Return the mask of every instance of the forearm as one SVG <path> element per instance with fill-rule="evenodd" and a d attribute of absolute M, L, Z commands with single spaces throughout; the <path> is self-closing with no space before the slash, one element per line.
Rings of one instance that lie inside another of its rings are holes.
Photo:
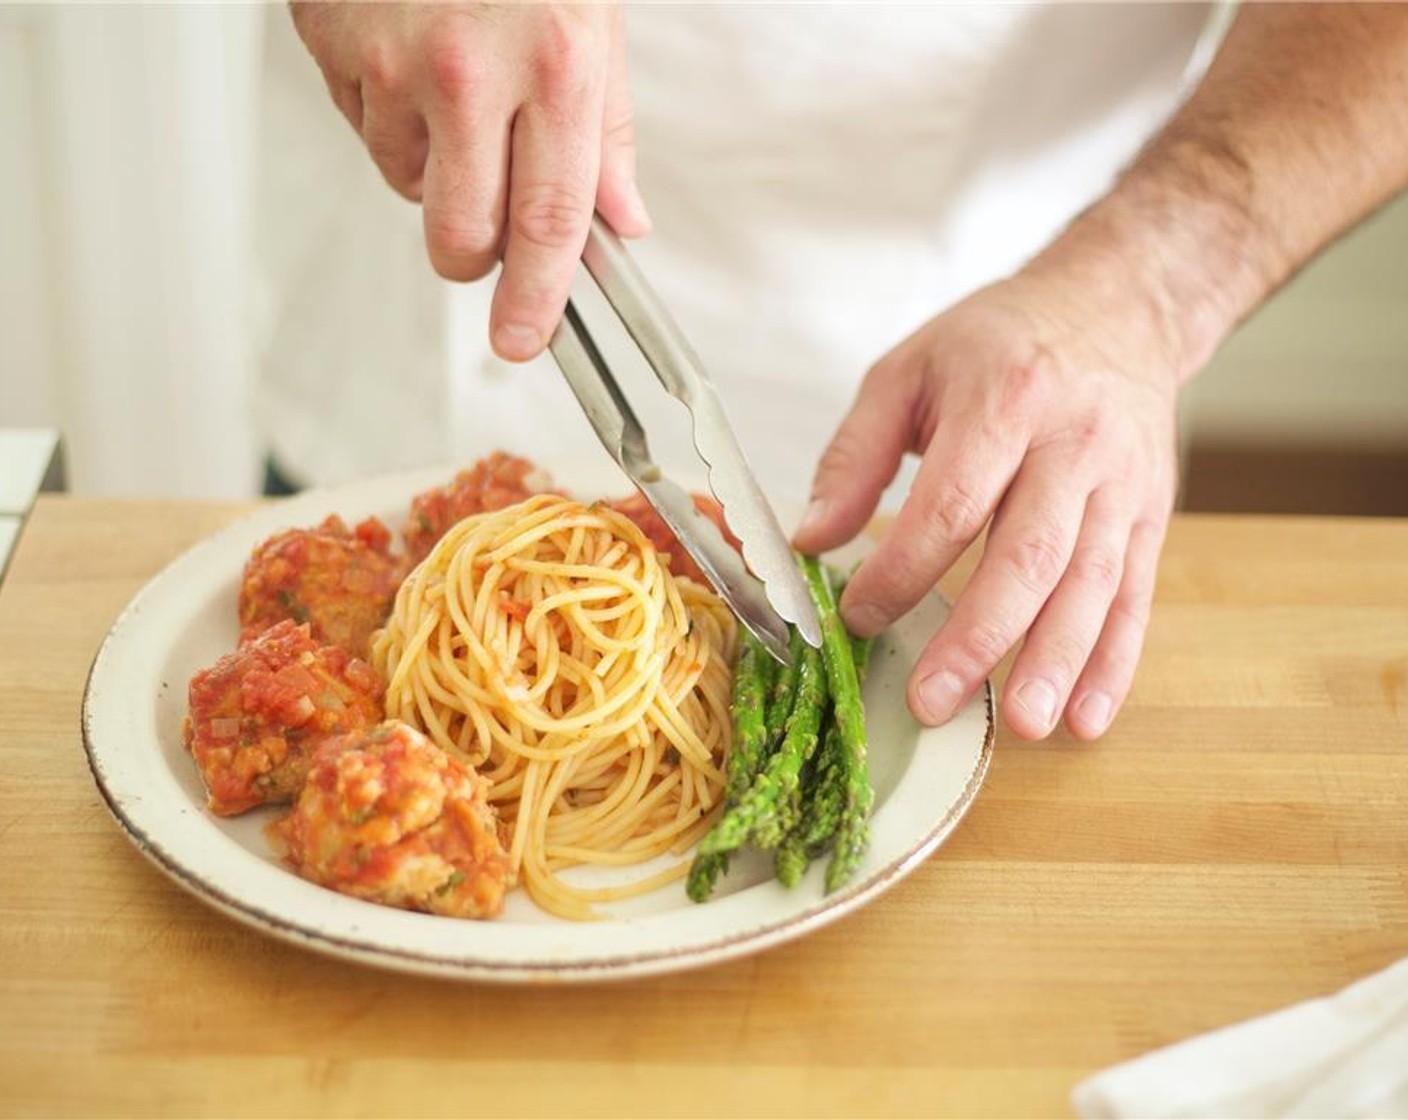
<path fill-rule="evenodd" d="M 1259 5 L 1243 6 L 1209 71 L 1193 95 L 1144 150 L 1107 196 L 1089 210 L 1028 267 L 1033 276 L 1079 274 L 1093 291 L 1117 295 L 1125 307 L 1132 292 L 1143 296 L 1141 311 L 1166 340 L 1171 365 L 1181 381 L 1197 372 L 1230 331 L 1321 248 L 1408 185 L 1408 5 Z"/>

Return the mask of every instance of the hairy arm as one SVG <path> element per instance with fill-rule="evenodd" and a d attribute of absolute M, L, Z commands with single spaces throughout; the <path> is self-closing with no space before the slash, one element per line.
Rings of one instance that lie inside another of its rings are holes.
<path fill-rule="evenodd" d="M 1004 689 L 1003 714 L 1018 735 L 1042 738 L 1062 719 L 1083 739 L 1103 734 L 1129 690 L 1147 626 L 1156 566 L 1176 487 L 1175 414 L 1177 389 L 1202 367 L 1233 328 L 1322 247 L 1408 184 L 1408 5 L 1255 5 L 1243 6 L 1200 86 L 1107 193 L 1016 275 L 977 293 L 932 320 L 874 365 L 817 470 L 811 509 L 796 536 L 802 550 L 832 548 L 861 530 L 906 452 L 923 456 L 914 488 L 874 553 L 849 582 L 841 607 L 849 626 L 862 636 L 876 633 L 917 602 L 986 527 L 984 555 L 947 620 L 920 656 L 910 680 L 909 706 L 925 723 L 944 723 L 1019 642 L 1023 644 Z"/>
<path fill-rule="evenodd" d="M 1146 290 L 1178 345 L 1178 378 L 1185 381 L 1204 365 L 1229 332 L 1326 245 L 1408 186 L 1408 4 L 1265 4 L 1243 5 L 1202 83 L 1164 129 L 1150 142 L 1111 192 L 1077 221 L 1032 267 L 1077 265 L 1080 257 L 1115 253 L 1144 263 Z"/>

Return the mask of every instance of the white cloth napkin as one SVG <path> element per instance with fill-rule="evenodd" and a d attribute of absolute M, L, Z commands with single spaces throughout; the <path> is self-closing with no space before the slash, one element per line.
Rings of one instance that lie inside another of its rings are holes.
<path fill-rule="evenodd" d="M 1407 958 L 1334 994 L 1181 1042 L 1101 1072 L 1075 1086 L 1072 1105 L 1085 1120 L 1131 1117 L 1408 1117 L 1408 962 Z"/>

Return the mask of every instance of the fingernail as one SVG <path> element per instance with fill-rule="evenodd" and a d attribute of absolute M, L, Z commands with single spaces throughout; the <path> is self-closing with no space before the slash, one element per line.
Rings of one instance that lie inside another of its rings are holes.
<path fill-rule="evenodd" d="M 1112 702 L 1105 693 L 1094 691 L 1087 694 L 1079 703 L 1079 710 L 1081 721 L 1090 732 L 1096 735 L 1102 734 L 1107 728 L 1112 716 Z"/>
<path fill-rule="evenodd" d="M 826 520 L 827 504 L 825 500 L 820 498 L 813 498 L 809 504 L 796 528 L 796 535 L 801 536 L 814 531 Z"/>
<path fill-rule="evenodd" d="M 921 682 L 918 690 L 920 703 L 925 721 L 935 724 L 946 722 L 954 713 L 964 698 L 964 689 L 961 680 L 950 671 L 941 670 L 932 674 Z"/>
<path fill-rule="evenodd" d="M 1015 698 L 1019 706 L 1030 715 L 1037 726 L 1043 733 L 1049 731 L 1055 722 L 1057 697 L 1054 689 L 1046 680 L 1036 679 L 1025 683 L 1017 690 Z"/>
<path fill-rule="evenodd" d="M 495 332 L 493 341 L 496 350 L 504 357 L 521 359 L 532 358 L 542 349 L 542 340 L 540 334 L 533 328 L 525 325 L 509 323 L 501 325 Z"/>

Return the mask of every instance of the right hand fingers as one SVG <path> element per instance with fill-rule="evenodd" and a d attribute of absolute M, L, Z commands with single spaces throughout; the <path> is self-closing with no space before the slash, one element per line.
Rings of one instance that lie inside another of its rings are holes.
<path fill-rule="evenodd" d="M 429 138 L 426 123 L 420 113 L 406 97 L 397 91 L 368 88 L 364 83 L 361 101 L 361 134 L 371 157 L 390 186 L 407 199 L 417 201 L 421 200 L 423 179 L 429 144 Z"/>
<path fill-rule="evenodd" d="M 593 64 L 593 46 L 570 36 L 558 36 L 534 58 L 534 94 L 517 111 L 513 128 L 507 234 L 502 271 L 492 303 L 490 321 L 491 342 L 499 356 L 522 362 L 540 353 L 561 319 L 594 209 L 601 159 L 601 133 L 606 81 L 601 68 Z"/>
<path fill-rule="evenodd" d="M 871 556 L 861 565 L 845 588 L 840 607 L 850 630 L 863 636 L 878 634 L 921 599 L 939 580 L 985 527 L 1018 471 L 1025 449 L 1025 439 L 1015 425 L 1005 425 L 958 406 L 952 412 L 941 414 L 910 493 Z"/>
<path fill-rule="evenodd" d="M 1028 455 L 994 516 L 981 560 L 945 621 L 918 658 L 911 677 L 910 707 L 927 724 L 946 722 L 1030 628 L 1068 568 L 1085 515 L 1089 487 L 1077 462 L 1060 450 L 1043 448 Z M 1003 697 L 1009 726 L 1026 737 L 1041 738 L 1050 731 L 1083 660 L 1062 679 L 1055 662 L 1070 660 L 1070 647 L 1083 641 L 1092 646 L 1104 616 L 1104 609 L 1071 618 L 1057 641 L 1047 629 L 1047 644 L 1036 648 L 1040 656 L 1023 681 L 1010 682 Z"/>
<path fill-rule="evenodd" d="M 793 543 L 802 553 L 823 553 L 852 539 L 869 521 L 886 487 L 893 481 L 905 452 L 917 449 L 921 395 L 920 366 L 905 360 L 903 347 L 880 361 L 867 373 L 854 402 L 819 461 L 813 481 L 809 505 L 794 534 Z"/>
<path fill-rule="evenodd" d="M 633 108 L 629 90 L 624 35 L 624 14 L 618 6 L 612 13 L 611 41 L 603 121 L 601 165 L 595 207 L 618 235 L 629 238 L 643 236 L 650 231 L 651 222 L 637 187 Z"/>
<path fill-rule="evenodd" d="M 430 140 L 423 193 L 423 224 L 428 253 L 437 272 L 448 280 L 465 281 L 480 279 L 492 269 L 502 248 L 508 180 L 509 124 L 513 111 L 512 93 L 483 73 L 462 43 L 451 38 L 429 53 L 425 80 L 431 85 L 429 118 Z"/>
<path fill-rule="evenodd" d="M 419 106 L 419 85 L 414 54 L 380 22 L 389 13 L 370 9 L 364 12 L 346 6 L 323 3 L 292 3 L 294 25 L 322 72 L 333 101 L 362 138 L 373 161 L 393 188 L 410 200 L 419 200 L 428 147 L 427 126 Z M 359 22 L 365 14 L 368 23 Z"/>
<path fill-rule="evenodd" d="M 1066 724 L 1079 739 L 1092 740 L 1103 734 L 1122 705 L 1132 685 L 1151 612 L 1159 554 L 1173 503 L 1170 496 L 1135 524 L 1130 537 L 1120 585 L 1090 659 L 1074 687 L 1066 711 Z"/>
<path fill-rule="evenodd" d="M 500 355 L 522 361 L 540 352 L 560 318 L 594 206 L 624 237 L 647 233 L 650 224 L 635 188 L 630 98 L 625 81 L 623 16 L 616 6 L 351 5 L 295 4 L 294 17 L 299 33 L 322 68 L 335 101 L 362 135 L 372 156 L 391 185 L 409 198 L 422 198 L 428 252 L 437 271 L 451 280 L 478 280 L 502 257 L 504 270 L 491 315 L 491 336 Z"/>

